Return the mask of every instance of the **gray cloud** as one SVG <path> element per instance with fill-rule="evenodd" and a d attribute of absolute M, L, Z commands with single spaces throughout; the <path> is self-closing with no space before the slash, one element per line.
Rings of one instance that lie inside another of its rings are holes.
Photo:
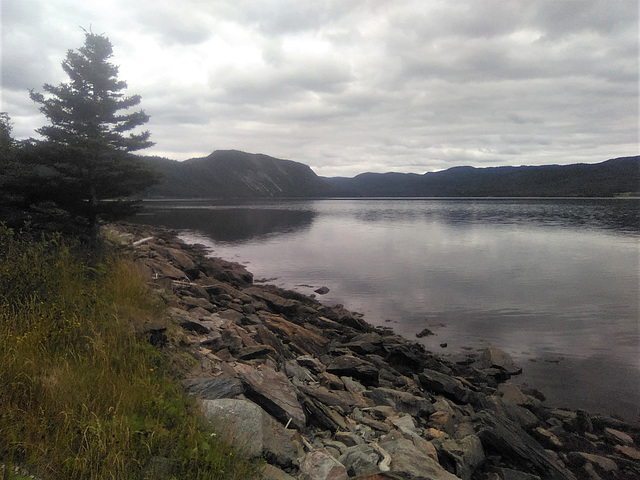
<path fill-rule="evenodd" d="M 341 0 L 318 2 L 294 0 L 236 1 L 217 0 L 110 2 L 64 0 L 53 4 L 40 0 L 2 3 L 2 111 L 8 111 L 15 124 L 14 132 L 20 139 L 34 135 L 33 130 L 46 122 L 28 96 L 27 89 L 66 80 L 59 66 L 67 50 L 82 45 L 82 25 L 107 34 L 115 46 L 114 60 L 132 92 L 142 94 L 142 106 L 151 116 L 149 128 L 157 145 L 147 152 L 179 159 L 206 155 L 217 148 L 234 148 L 303 161 L 323 175 L 353 175 L 366 171 L 412 171 L 418 173 L 464 164 L 491 165 L 596 162 L 617 156 L 638 154 L 638 12 L 633 2 L 589 0 L 577 1 L 419 0 L 402 2 Z"/>

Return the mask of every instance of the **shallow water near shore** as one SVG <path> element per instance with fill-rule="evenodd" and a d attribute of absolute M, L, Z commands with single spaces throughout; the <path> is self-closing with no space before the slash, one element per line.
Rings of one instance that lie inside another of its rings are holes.
<path fill-rule="evenodd" d="M 516 383 L 526 382 L 545 392 L 549 404 L 619 415 L 631 420 L 640 418 L 639 249 L 640 231 L 640 201 L 631 199 L 500 199 L 484 200 L 396 199 L 336 199 L 225 203 L 203 201 L 147 202 L 137 221 L 179 229 L 182 240 L 209 246 L 213 255 L 245 264 L 260 279 L 308 294 L 323 284 L 331 290 L 318 298 L 325 303 L 342 303 L 349 309 L 361 312 L 370 323 L 389 327 L 410 339 L 426 327 L 435 334 L 418 340 L 440 354 L 460 355 L 492 345 L 508 351 L 524 368 L 524 374 L 514 379 Z"/>

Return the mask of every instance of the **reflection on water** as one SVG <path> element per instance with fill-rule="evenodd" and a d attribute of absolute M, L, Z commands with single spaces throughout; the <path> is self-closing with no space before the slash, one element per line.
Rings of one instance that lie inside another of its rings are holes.
<path fill-rule="evenodd" d="M 216 242 L 243 242 L 256 237 L 263 237 L 275 234 L 292 233 L 309 228 L 315 216 L 315 212 L 311 210 L 291 210 L 272 208 L 255 208 L 240 205 L 232 206 L 214 206 L 204 205 L 200 202 L 182 202 L 178 205 L 155 202 L 145 209 L 144 213 L 137 218 L 138 221 L 158 226 L 166 226 L 177 229 L 189 231 L 197 231 Z"/>
<path fill-rule="evenodd" d="M 438 335 L 421 339 L 429 349 L 452 353 L 494 345 L 505 349 L 524 365 L 524 380 L 545 389 L 549 399 L 558 404 L 638 417 L 640 409 L 640 339 L 638 323 L 640 204 L 639 200 L 375 200 L 353 199 L 221 205 L 152 206 L 142 220 L 182 229 L 187 240 L 210 245 L 217 256 L 246 263 L 256 277 L 278 277 L 281 286 L 312 294 L 312 289 L 297 285 L 327 285 L 332 291 L 321 300 L 362 312 L 371 323 L 388 326 L 411 339 L 427 325 Z M 448 343 L 446 351 L 438 345 Z"/>

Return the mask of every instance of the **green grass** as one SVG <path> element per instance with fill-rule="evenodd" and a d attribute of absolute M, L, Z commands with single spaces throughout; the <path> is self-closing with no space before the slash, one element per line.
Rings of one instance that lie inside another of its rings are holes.
<path fill-rule="evenodd" d="M 165 352 L 150 345 L 135 335 L 135 324 L 163 315 L 163 304 L 149 293 L 145 279 L 134 263 L 121 256 L 106 254 L 99 260 L 86 261 L 58 236 L 35 239 L 0 226 L 0 463 L 6 466 L 17 465 L 42 479 L 171 479 L 244 479 L 258 476 L 260 465 L 243 458 L 227 445 L 218 441 L 199 416 L 195 404 L 184 395 Z M 0 477 L 10 477 L 11 468 L 5 468 Z"/>

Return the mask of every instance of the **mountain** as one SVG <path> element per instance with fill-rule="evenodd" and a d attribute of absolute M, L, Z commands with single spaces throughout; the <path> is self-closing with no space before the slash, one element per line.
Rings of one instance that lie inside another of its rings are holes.
<path fill-rule="evenodd" d="M 325 193 L 327 189 L 325 182 L 313 172 L 309 166 L 298 162 L 280 159 L 260 154 L 252 154 L 234 150 L 218 150 L 206 157 L 190 159 L 183 162 L 155 157 L 146 157 L 147 161 L 164 176 L 164 180 L 158 185 L 149 189 L 148 196 L 170 198 L 210 198 L 214 197 L 231 198 L 274 197 L 296 197 L 319 196 Z"/>
<path fill-rule="evenodd" d="M 587 197 L 602 196 L 607 197 L 631 192 L 636 193 L 640 192 L 640 156 L 618 158 L 595 164 L 586 164 L 535 166 L 477 168 L 467 166 L 451 168 L 443 171 L 427 173 L 423 175 L 392 173 L 365 173 L 352 178 L 331 178 L 325 179 L 336 195 L 343 196 L 390 197 L 413 196 L 438 197 L 532 197 L 564 196 Z"/>
<path fill-rule="evenodd" d="M 587 164 L 477 168 L 468 166 L 456 167 L 442 171 L 423 174 L 401 173 L 364 173 L 352 178 L 337 177 L 331 178 L 319 177 L 305 164 L 258 154 L 251 154 L 234 150 L 212 152 L 208 157 L 187 160 L 183 162 L 158 158 L 145 158 L 163 174 L 166 180 L 149 191 L 149 197 L 180 198 L 214 198 L 343 197 L 532 197 L 563 196 L 586 197 L 601 196 L 608 197 L 628 193 L 640 193 L 640 156 L 618 158 L 595 164 Z"/>

